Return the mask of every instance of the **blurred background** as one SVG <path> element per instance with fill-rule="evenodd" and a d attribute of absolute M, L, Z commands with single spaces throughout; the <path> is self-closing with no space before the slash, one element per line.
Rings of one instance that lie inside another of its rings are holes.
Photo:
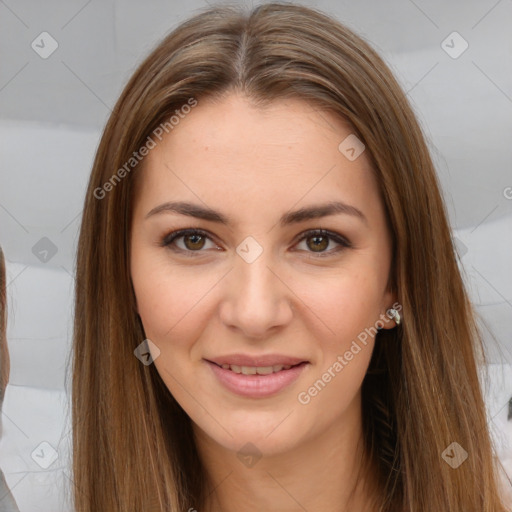
<path fill-rule="evenodd" d="M 11 375 L 2 414 L 3 437 L 0 443 L 0 465 L 22 512 L 40 511 L 57 512 L 71 510 L 68 495 L 73 482 L 69 466 L 69 353 L 72 330 L 74 258 L 82 205 L 91 166 L 102 129 L 128 77 L 159 40 L 185 18 L 214 3 L 196 0 L 71 0 L 65 1 L 0 0 L 0 242 L 7 258 L 9 319 L 8 337 L 11 359 Z M 504 484 L 512 486 L 512 422 L 507 419 L 512 391 L 512 107 L 512 0 L 447 1 L 405 0 L 377 1 L 312 0 L 304 3 L 333 15 L 371 43 L 391 67 L 408 96 L 424 129 L 441 181 L 464 277 L 480 317 L 490 360 L 490 381 L 485 390 L 490 425 L 498 452 L 510 480 L 503 474 Z M 231 2 L 245 5 L 247 9 L 261 2 Z"/>

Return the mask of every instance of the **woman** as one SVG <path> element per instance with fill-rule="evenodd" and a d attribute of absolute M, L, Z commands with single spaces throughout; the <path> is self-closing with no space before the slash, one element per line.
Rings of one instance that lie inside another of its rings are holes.
<path fill-rule="evenodd" d="M 0 413 L 1 411 L 4 396 L 9 377 L 9 356 L 6 337 L 7 321 L 6 277 L 5 262 L 3 251 L 0 246 Z M 18 512 L 17 506 L 5 480 L 4 475 L 0 467 L 0 510 L 3 512 Z M 2 426 L 0 420 L 0 434 Z"/>
<path fill-rule="evenodd" d="M 211 8 L 182 24 L 159 44 L 130 79 L 108 121 L 95 160 L 86 198 L 78 249 L 74 349 L 73 415 L 76 512 L 143 510 L 168 511 L 297 510 L 458 512 L 505 511 L 497 484 L 497 473 L 478 377 L 478 366 L 485 363 L 481 339 L 462 283 L 436 175 L 421 131 L 404 94 L 383 61 L 367 43 L 336 21 L 310 8 L 270 3 L 256 8 L 248 15 L 228 7 Z"/>

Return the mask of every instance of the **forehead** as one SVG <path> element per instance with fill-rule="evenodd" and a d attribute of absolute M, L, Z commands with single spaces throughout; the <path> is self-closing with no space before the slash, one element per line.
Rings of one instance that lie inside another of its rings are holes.
<path fill-rule="evenodd" d="M 263 109 L 254 107 L 244 96 L 233 94 L 216 101 L 208 100 L 201 101 L 172 128 L 146 157 L 143 165 L 141 185 L 138 194 L 140 202 L 153 206 L 158 202 L 187 198 L 202 201 L 210 206 L 220 207 L 237 204 L 239 215 L 243 215 L 244 205 L 249 213 L 262 215 L 274 208 L 283 210 L 321 201 L 342 200 L 366 211 L 379 200 L 377 187 L 368 158 L 364 151 L 356 159 L 350 160 L 339 148 L 348 137 L 355 137 L 349 123 L 333 113 L 319 110 L 307 102 L 297 99 L 278 100 Z"/>

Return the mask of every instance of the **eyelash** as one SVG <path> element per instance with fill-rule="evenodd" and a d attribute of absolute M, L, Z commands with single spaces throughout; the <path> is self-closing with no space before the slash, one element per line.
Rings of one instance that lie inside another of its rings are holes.
<path fill-rule="evenodd" d="M 311 253 L 313 258 L 321 258 L 330 256 L 352 246 L 350 242 L 336 233 L 321 229 L 313 229 L 302 233 L 300 237 L 295 244 L 296 245 L 306 239 L 316 236 L 326 237 L 331 240 L 339 244 L 339 246 L 333 250 L 320 252 L 305 251 Z M 196 253 L 204 252 L 204 250 L 200 249 L 196 251 L 186 250 L 171 246 L 177 239 L 182 238 L 188 235 L 199 235 L 209 239 L 213 242 L 212 238 L 208 232 L 194 228 L 190 228 L 172 232 L 166 235 L 162 240 L 160 246 L 166 247 L 170 250 L 184 254 L 188 257 L 196 257 Z"/>

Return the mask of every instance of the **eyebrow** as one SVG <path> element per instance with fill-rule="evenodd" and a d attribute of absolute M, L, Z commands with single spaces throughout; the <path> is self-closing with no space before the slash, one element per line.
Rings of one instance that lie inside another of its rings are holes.
<path fill-rule="evenodd" d="M 351 205 L 338 201 L 334 201 L 323 204 L 320 204 L 302 208 L 283 214 L 280 219 L 280 223 L 281 227 L 299 223 L 307 220 L 314 219 L 337 214 L 344 214 L 356 217 L 368 225 L 368 220 L 361 210 Z M 166 202 L 155 207 L 146 214 L 145 219 L 157 214 L 168 212 L 189 216 L 230 226 L 232 223 L 228 217 L 221 213 L 208 207 L 188 202 L 178 201 L 176 202 Z"/>

